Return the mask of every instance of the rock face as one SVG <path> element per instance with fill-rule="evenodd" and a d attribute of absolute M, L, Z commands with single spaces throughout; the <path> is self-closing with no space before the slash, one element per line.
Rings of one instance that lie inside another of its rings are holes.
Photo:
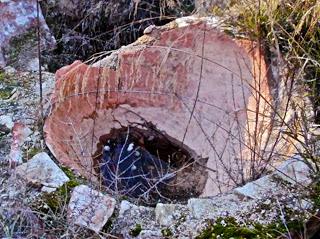
<path fill-rule="evenodd" d="M 80 226 L 86 227 L 96 232 L 99 232 L 113 213 L 116 203 L 114 199 L 88 187 L 89 186 L 83 185 L 75 187 L 72 193 L 68 208 L 69 210 L 68 215 L 68 219 L 70 223 Z"/>
<path fill-rule="evenodd" d="M 147 207 L 143 206 L 138 206 L 125 200 L 123 200 L 119 206 L 119 215 L 116 220 L 114 226 L 115 232 L 121 234 L 126 238 L 131 238 L 130 231 L 134 229 L 139 225 L 143 228 L 146 229 L 151 229 L 155 227 L 156 225 L 155 215 L 154 208 Z M 141 233 L 138 235 L 141 236 Z"/>
<path fill-rule="evenodd" d="M 37 10 L 36 1 L 32 0 L 14 0 L 12 1 L 0 1 L 0 66 L 2 67 L 8 64 L 12 64 L 19 67 L 29 70 L 37 70 L 35 64 L 37 56 L 36 45 Z M 42 47 L 50 48 L 55 44 L 55 40 L 52 36 L 42 14 L 41 9 L 40 10 L 40 24 L 42 43 L 41 41 Z"/>
<path fill-rule="evenodd" d="M 213 23 L 212 19 L 198 19 L 190 17 L 177 20 L 163 27 L 153 27 L 135 43 L 123 48 L 92 66 L 84 64 L 78 61 L 69 66 L 64 67 L 57 72 L 52 111 L 47 119 L 44 127 L 47 145 L 59 161 L 91 179 L 96 177 L 96 172 L 90 169 L 94 167 L 93 155 L 102 148 L 98 147 L 99 141 L 113 129 L 130 126 L 136 126 L 147 130 L 149 122 L 170 139 L 188 149 L 194 157 L 208 158 L 207 165 L 209 176 L 203 191 L 203 197 L 226 191 L 242 182 L 259 169 L 266 167 L 262 159 L 267 159 L 269 164 L 272 154 L 270 148 L 274 152 L 273 141 L 276 135 L 269 137 L 272 130 L 270 109 L 272 101 L 267 68 L 261 49 L 253 42 L 245 40 L 235 40 L 220 31 Z M 285 147 L 282 152 L 286 152 Z"/>
<path fill-rule="evenodd" d="M 155 208 L 139 206 L 133 204 L 126 201 L 121 202 L 119 215 L 113 225 L 116 232 L 123 235 L 126 238 L 130 238 L 130 231 L 140 225 L 141 231 L 138 238 L 151 238 L 150 233 L 155 236 L 158 232 L 160 236 L 155 238 L 167 238 L 166 232 L 170 234 L 173 238 L 196 238 L 207 227 L 208 219 L 212 222 L 217 223 L 218 219 L 223 218 L 226 222 L 232 218 L 249 228 L 258 224 L 269 224 L 279 220 L 283 215 L 287 218 L 295 218 L 298 214 L 302 219 L 309 216 L 313 205 L 312 200 L 308 199 L 308 194 L 305 190 L 311 184 L 305 180 L 313 174 L 304 169 L 303 178 L 299 172 L 307 165 L 297 159 L 288 159 L 277 168 L 276 171 L 259 179 L 246 184 L 245 186 L 237 188 L 230 192 L 207 198 L 189 198 L 187 205 L 158 203 Z M 300 176 L 294 177 L 290 172 L 296 171 Z M 284 173 L 289 177 L 280 177 L 279 172 Z M 145 233 L 149 233 L 146 237 Z"/>

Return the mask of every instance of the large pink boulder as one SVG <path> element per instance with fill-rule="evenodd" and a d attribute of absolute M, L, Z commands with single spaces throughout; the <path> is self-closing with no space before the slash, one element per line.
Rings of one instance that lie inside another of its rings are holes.
<path fill-rule="evenodd" d="M 171 139 L 182 144 L 196 157 L 207 158 L 208 175 L 202 195 L 208 196 L 229 190 L 249 177 L 253 166 L 258 167 L 263 158 L 268 158 L 268 150 L 270 138 L 270 108 L 272 100 L 269 87 L 268 67 L 260 48 L 255 43 L 248 40 L 236 40 L 222 32 L 209 21 L 189 18 L 183 20 L 179 19 L 163 27 L 151 27 L 145 31 L 146 35 L 130 46 L 124 47 L 94 65 L 88 65 L 78 61 L 57 71 L 52 111 L 47 119 L 44 127 L 47 144 L 58 160 L 90 179 L 97 180 L 97 172 L 93 169 L 95 165 L 93 155 L 97 152 L 99 140 L 113 129 L 135 125 L 143 128 L 145 122 L 150 122 Z"/>

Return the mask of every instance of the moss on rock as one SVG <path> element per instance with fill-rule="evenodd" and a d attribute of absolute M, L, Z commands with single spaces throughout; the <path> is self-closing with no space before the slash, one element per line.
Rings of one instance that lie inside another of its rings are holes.
<path fill-rule="evenodd" d="M 136 224 L 135 228 L 131 229 L 130 233 L 129 234 L 134 237 L 137 237 L 140 233 L 142 230 L 142 226 L 140 224 Z"/>
<path fill-rule="evenodd" d="M 173 236 L 173 235 L 172 231 L 168 228 L 165 228 L 161 230 L 162 235 L 167 238 Z"/>
<path fill-rule="evenodd" d="M 52 212 L 58 212 L 64 209 L 66 204 L 69 202 L 73 188 L 80 185 L 81 184 L 80 180 L 77 176 L 73 174 L 72 170 L 68 169 L 69 168 L 62 167 L 62 169 L 67 176 L 69 177 L 70 181 L 69 181 L 59 188 L 54 192 L 50 193 L 44 193 L 39 200 L 34 204 L 38 205 L 35 207 L 46 213 L 50 210 Z"/>
<path fill-rule="evenodd" d="M 36 46 L 36 40 L 37 38 L 36 33 L 36 29 L 34 28 L 30 28 L 26 33 L 15 37 L 11 39 L 9 44 L 10 48 L 5 52 L 8 63 L 8 64 L 12 64 L 16 62 L 17 61 L 20 54 L 27 49 L 29 49 L 35 46 Z"/>
<path fill-rule="evenodd" d="M 231 239 L 229 238 L 238 239 L 253 239 L 257 238 L 264 239 L 271 239 L 276 238 L 288 232 L 286 226 L 290 229 L 299 230 L 303 228 L 302 222 L 296 221 L 288 222 L 287 225 L 283 225 L 281 222 L 275 222 L 270 224 L 264 225 L 258 223 L 254 223 L 245 225 L 241 225 L 241 224 L 237 222 L 235 218 L 230 217 L 228 218 L 219 218 L 213 223 L 209 223 L 208 227 L 198 236 L 195 238 L 200 239 Z"/>

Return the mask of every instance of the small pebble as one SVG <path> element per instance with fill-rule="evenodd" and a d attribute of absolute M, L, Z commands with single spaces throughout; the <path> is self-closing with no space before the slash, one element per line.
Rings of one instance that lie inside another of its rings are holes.
<path fill-rule="evenodd" d="M 132 143 L 130 143 L 127 149 L 128 152 L 132 151 L 134 146 L 134 144 Z"/>
<path fill-rule="evenodd" d="M 134 155 L 137 157 L 139 157 L 141 155 L 139 151 L 135 151 Z"/>

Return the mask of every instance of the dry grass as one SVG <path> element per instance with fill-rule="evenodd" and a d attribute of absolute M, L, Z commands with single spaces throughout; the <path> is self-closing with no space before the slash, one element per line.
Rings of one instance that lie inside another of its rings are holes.
<path fill-rule="evenodd" d="M 281 92 L 277 92 L 273 96 L 283 103 L 279 105 L 272 105 L 272 109 L 276 117 L 273 119 L 279 127 L 279 133 L 287 134 L 289 143 L 293 145 L 299 145 L 302 147 L 297 147 L 297 151 L 305 156 L 306 162 L 320 163 L 317 154 L 316 143 L 318 139 L 312 133 L 319 122 L 319 113 L 320 97 L 319 92 L 320 84 L 319 80 L 320 70 L 320 24 L 320 2 L 315 0 L 308 1 L 300 0 L 240 0 L 231 2 L 228 8 L 222 9 L 215 7 L 212 11 L 222 17 L 229 33 L 241 38 L 247 38 L 255 40 L 266 53 L 267 58 L 273 66 L 272 67 L 274 88 L 278 89 L 285 89 Z M 288 111 L 294 112 L 295 116 L 293 121 L 287 122 Z M 313 110 L 307 105 L 308 100 L 310 100 Z M 311 168 L 318 170 L 316 164 Z"/>

